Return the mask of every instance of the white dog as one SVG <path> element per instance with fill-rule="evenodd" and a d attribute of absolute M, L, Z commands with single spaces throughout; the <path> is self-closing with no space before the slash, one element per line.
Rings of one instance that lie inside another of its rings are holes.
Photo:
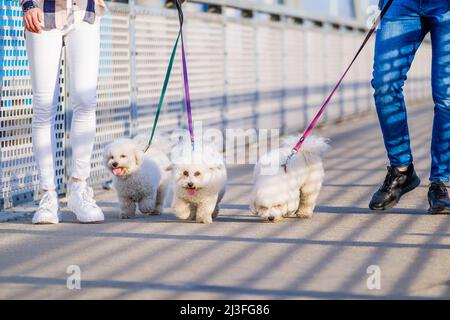
<path fill-rule="evenodd" d="M 104 151 L 104 165 L 111 173 L 113 177 L 113 185 L 116 190 L 120 207 L 120 218 L 134 218 L 137 205 L 141 213 L 151 215 L 158 215 L 162 212 L 167 188 L 164 184 L 164 170 L 161 169 L 161 164 L 154 160 L 149 156 L 143 153 L 142 146 L 130 139 L 122 138 L 113 142 L 106 147 Z"/>
<path fill-rule="evenodd" d="M 290 137 L 286 139 L 280 148 L 273 150 L 261 157 L 254 169 L 254 185 L 250 199 L 250 209 L 256 215 L 264 219 L 271 221 L 278 221 L 285 217 L 295 217 L 308 218 L 312 217 L 318 195 L 319 195 L 324 177 L 324 171 L 321 157 L 323 152 L 327 150 L 329 146 L 326 139 L 318 137 L 310 136 L 303 144 L 300 150 L 288 163 L 286 170 L 283 167 L 290 152 L 292 147 L 297 141 L 298 137 Z"/>
<path fill-rule="evenodd" d="M 210 145 L 204 145 L 199 149 L 192 150 L 190 143 L 181 143 L 173 149 L 172 154 L 175 199 L 174 204 L 174 209 L 177 217 L 181 219 L 191 219 L 203 223 L 212 223 L 213 219 L 219 214 L 219 205 L 224 195 L 226 186 L 227 174 L 222 154 Z"/>

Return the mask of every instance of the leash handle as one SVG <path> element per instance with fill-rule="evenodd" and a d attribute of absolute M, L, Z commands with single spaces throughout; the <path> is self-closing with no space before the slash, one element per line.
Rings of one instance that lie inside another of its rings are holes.
<path fill-rule="evenodd" d="M 333 88 L 331 92 L 318 112 L 300 138 L 297 143 L 292 150 L 292 154 L 288 157 L 288 161 L 298 152 L 304 141 L 308 137 L 312 130 L 317 124 L 326 107 L 327 107 L 330 101 L 341 84 L 352 66 L 372 35 L 375 31 L 391 5 L 394 0 L 389 0 L 379 14 L 372 27 L 368 32 L 362 44 L 359 48 L 351 62 L 337 83 Z"/>

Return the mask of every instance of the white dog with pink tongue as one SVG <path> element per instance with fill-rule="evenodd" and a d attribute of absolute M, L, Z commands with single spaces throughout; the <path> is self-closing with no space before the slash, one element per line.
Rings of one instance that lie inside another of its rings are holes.
<path fill-rule="evenodd" d="M 219 214 L 219 205 L 225 193 L 227 177 L 226 169 L 222 154 L 211 144 L 204 144 L 193 150 L 190 143 L 183 142 L 172 150 L 171 158 L 173 165 L 174 193 L 175 198 L 173 206 L 177 217 L 185 220 L 189 219 L 204 223 L 212 223 L 213 219 Z"/>
<path fill-rule="evenodd" d="M 165 199 L 168 195 L 172 165 L 164 150 L 162 150 L 159 143 L 155 142 L 144 155 L 144 150 L 146 146 L 146 137 L 138 136 L 133 139 L 122 138 L 114 141 L 107 146 L 104 151 L 104 165 L 112 174 L 113 186 L 117 193 L 120 209 L 120 217 L 124 219 L 135 217 L 137 207 L 142 214 L 151 215 L 157 215 L 161 214 L 164 208 Z"/>

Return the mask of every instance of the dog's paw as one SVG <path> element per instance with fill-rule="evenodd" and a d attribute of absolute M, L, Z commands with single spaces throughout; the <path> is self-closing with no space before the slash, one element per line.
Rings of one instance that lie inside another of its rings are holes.
<path fill-rule="evenodd" d="M 162 212 L 158 209 L 153 210 L 150 214 L 150 215 L 154 216 L 158 216 L 162 214 Z"/>
<path fill-rule="evenodd" d="M 313 215 L 313 211 L 302 210 L 297 212 L 297 217 L 301 218 L 306 219 L 312 218 Z"/>
<path fill-rule="evenodd" d="M 119 219 L 133 219 L 135 216 L 135 214 L 129 213 L 120 213 L 119 217 L 121 218 Z"/>
<path fill-rule="evenodd" d="M 142 214 L 148 216 L 153 216 L 160 215 L 161 213 L 161 212 L 157 210 L 153 210 L 147 211 L 147 210 L 145 211 L 141 211 Z"/>
<path fill-rule="evenodd" d="M 298 211 L 291 211 L 286 213 L 282 216 L 285 218 L 293 218 L 297 217 L 297 215 Z"/>
<path fill-rule="evenodd" d="M 207 224 L 212 224 L 213 222 L 212 217 L 205 217 L 201 218 L 197 218 L 196 221 L 200 223 Z"/>
<path fill-rule="evenodd" d="M 183 220 L 187 220 L 191 218 L 191 212 L 186 210 L 177 210 L 177 208 L 175 208 L 175 213 L 177 218 Z"/>

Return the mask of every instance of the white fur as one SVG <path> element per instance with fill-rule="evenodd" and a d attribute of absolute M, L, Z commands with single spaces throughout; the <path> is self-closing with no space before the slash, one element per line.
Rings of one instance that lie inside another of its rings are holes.
<path fill-rule="evenodd" d="M 273 221 L 278 221 L 285 217 L 290 217 L 295 216 L 303 218 L 308 218 L 312 217 L 318 195 L 320 191 L 324 177 L 324 172 L 322 160 L 322 153 L 327 150 L 329 146 L 326 139 L 312 136 L 306 139 L 300 150 L 288 163 L 286 173 L 282 166 L 290 153 L 292 148 L 298 140 L 298 137 L 293 136 L 285 139 L 280 148 L 272 150 L 260 158 L 254 169 L 254 186 L 250 198 L 250 208 L 253 213 L 261 218 Z M 275 170 L 269 174 L 264 174 L 264 168 L 265 164 L 271 164 Z"/>
<path fill-rule="evenodd" d="M 164 183 L 164 173 L 162 165 L 143 152 L 142 148 L 131 139 L 122 138 L 115 141 L 108 145 L 104 151 L 104 165 L 112 175 L 113 185 L 116 190 L 120 207 L 120 218 L 130 218 L 135 217 L 136 205 L 142 214 L 157 215 L 162 213 L 167 186 Z M 117 162 L 121 172 L 114 174 L 113 162 Z"/>
<path fill-rule="evenodd" d="M 227 174 L 222 154 L 213 147 L 204 143 L 202 147 L 192 151 L 190 143 L 185 142 L 176 146 L 172 152 L 172 160 L 174 167 L 173 174 L 175 199 L 173 204 L 176 216 L 181 219 L 191 219 L 203 223 L 212 223 L 213 219 L 219 214 L 219 205 L 225 193 Z M 191 182 L 191 188 L 188 187 Z"/>
<path fill-rule="evenodd" d="M 145 155 L 155 161 L 159 167 L 161 172 L 161 181 L 158 196 L 162 197 L 161 201 L 163 201 L 160 210 L 161 212 L 165 205 L 170 206 L 173 198 L 171 183 L 172 185 L 172 163 L 170 159 L 170 153 L 173 146 L 168 135 L 160 133 L 156 133 L 151 145 L 145 153 Z M 140 149 L 144 151 L 147 148 L 149 137 L 141 134 L 134 137 L 133 140 Z"/>

